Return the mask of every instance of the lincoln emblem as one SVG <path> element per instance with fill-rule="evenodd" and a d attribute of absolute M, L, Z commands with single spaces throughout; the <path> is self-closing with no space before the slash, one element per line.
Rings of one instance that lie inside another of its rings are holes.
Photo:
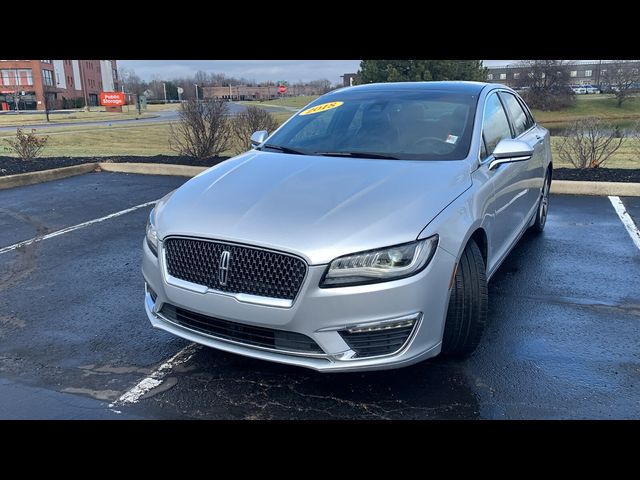
<path fill-rule="evenodd" d="M 219 261 L 218 276 L 219 274 L 219 285 L 226 286 L 228 278 L 229 266 L 231 255 L 229 250 L 223 251 Z"/>

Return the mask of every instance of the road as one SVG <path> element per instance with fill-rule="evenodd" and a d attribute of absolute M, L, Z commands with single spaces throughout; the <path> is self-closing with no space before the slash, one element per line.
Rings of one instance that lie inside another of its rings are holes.
<path fill-rule="evenodd" d="M 143 287 L 140 264 L 145 221 L 151 206 L 139 206 L 156 199 L 185 182 L 183 178 L 119 174 L 100 172 L 0 192 L 0 418 L 295 419 L 554 419 L 565 418 L 640 419 L 640 408 L 640 253 L 607 197 L 552 196 L 547 229 L 542 236 L 525 236 L 490 282 L 489 324 L 479 350 L 466 361 L 438 358 L 401 370 L 366 373 L 320 374 L 313 371 L 259 361 L 196 346 L 150 326 L 143 310 Z M 126 404 L 117 400 L 160 371 L 160 383 L 141 398 Z M 13 244 L 75 225 L 80 228 L 15 249 Z M 622 202 L 636 222 L 640 219 L 640 201 L 623 197 Z M 126 211 L 120 215 L 104 219 L 109 214 Z"/>
<path fill-rule="evenodd" d="M 134 125 L 173 122 L 178 119 L 178 110 L 159 110 L 151 113 L 155 116 L 136 119 L 131 119 L 99 120 L 83 122 L 58 122 L 51 124 L 44 123 L 25 125 L 20 125 L 21 128 L 28 129 L 34 128 L 39 130 L 44 129 L 66 127 L 77 127 L 106 126 L 115 124 L 119 125 L 136 124 Z M 228 102 L 229 115 L 235 115 L 245 110 L 246 106 L 232 102 Z M 262 107 L 269 112 L 292 112 L 291 108 L 287 107 L 271 106 Z M 16 126 L 0 126 L 0 132 L 11 131 L 15 131 Z M 64 115 L 64 113 L 59 113 L 59 115 Z"/>

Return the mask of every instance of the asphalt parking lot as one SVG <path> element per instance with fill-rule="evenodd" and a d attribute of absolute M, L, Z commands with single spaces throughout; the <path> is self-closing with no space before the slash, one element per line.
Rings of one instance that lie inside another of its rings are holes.
<path fill-rule="evenodd" d="M 542 236 L 525 236 L 490 282 L 489 324 L 479 351 L 463 362 L 440 357 L 402 370 L 369 373 L 321 374 L 308 370 L 258 361 L 197 346 L 151 327 L 143 310 L 143 284 L 140 268 L 142 240 L 150 203 L 186 181 L 182 178 L 104 173 L 93 173 L 57 181 L 0 191 L 0 418 L 79 418 L 338 419 L 401 419 L 640 418 L 640 253 L 607 197 L 552 196 L 547 229 Z M 640 226 L 640 198 L 621 198 L 631 218 Z M 139 386 L 152 384 L 138 398 Z M 19 245 L 24 241 L 45 236 L 41 241 Z M 80 225 L 56 235 L 49 234 Z"/>

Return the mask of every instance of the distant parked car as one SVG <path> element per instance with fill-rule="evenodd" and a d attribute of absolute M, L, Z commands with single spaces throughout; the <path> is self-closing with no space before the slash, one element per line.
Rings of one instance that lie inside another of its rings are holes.
<path fill-rule="evenodd" d="M 585 87 L 579 86 L 571 86 L 572 91 L 576 94 L 587 94 L 587 91 Z"/>
<path fill-rule="evenodd" d="M 586 89 L 586 94 L 599 94 L 602 92 L 598 88 L 592 85 L 587 85 L 583 87 Z"/>

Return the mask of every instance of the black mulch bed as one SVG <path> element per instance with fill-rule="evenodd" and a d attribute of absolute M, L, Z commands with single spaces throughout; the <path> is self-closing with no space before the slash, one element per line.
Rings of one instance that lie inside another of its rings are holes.
<path fill-rule="evenodd" d="M 91 162 L 111 162 L 118 163 L 127 162 L 173 164 L 210 167 L 225 160 L 229 157 L 218 157 L 205 160 L 197 160 L 190 157 L 159 155 L 146 157 L 138 156 L 96 157 L 49 157 L 28 161 L 23 161 L 15 158 L 0 156 L 0 176 L 10 175 L 75 165 Z M 640 183 L 640 169 L 615 169 L 609 168 L 587 169 L 559 168 L 554 170 L 553 178 L 559 180 L 605 181 L 616 182 L 631 182 Z"/>
<path fill-rule="evenodd" d="M 621 169 L 607 168 L 585 169 L 561 168 L 553 170 L 553 178 L 559 180 L 590 181 L 623 182 L 627 182 L 640 183 L 640 169 Z"/>
<path fill-rule="evenodd" d="M 162 155 L 144 157 L 140 156 L 94 157 L 44 157 L 29 161 L 25 161 L 12 157 L 0 156 L 0 176 L 10 175 L 57 168 L 77 165 L 85 163 L 100 162 L 106 162 L 121 163 L 125 162 L 146 163 L 177 164 L 184 165 L 210 167 L 230 157 L 217 157 L 201 161 L 189 157 Z"/>

